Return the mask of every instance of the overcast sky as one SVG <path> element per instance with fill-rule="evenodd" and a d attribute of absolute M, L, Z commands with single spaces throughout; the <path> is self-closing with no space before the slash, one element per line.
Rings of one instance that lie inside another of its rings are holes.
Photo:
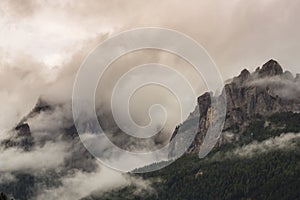
<path fill-rule="evenodd" d="M 0 41 L 1 57 L 12 61 L 21 53 L 31 55 L 39 61 L 43 62 L 50 67 L 60 65 L 65 61 L 85 43 L 104 33 L 114 34 L 127 29 L 145 26 L 156 26 L 174 29 L 189 35 L 195 39 L 206 48 L 219 67 L 225 79 L 237 74 L 241 69 L 246 67 L 253 70 L 271 58 L 277 59 L 285 68 L 295 72 L 299 72 L 300 60 L 299 54 L 300 50 L 300 15 L 298 11 L 300 7 L 300 0 L 233 0 L 229 1 L 215 0 L 191 0 L 187 1 L 173 0 L 162 1 L 158 0 L 149 1 L 143 0 L 129 0 L 123 1 L 119 0 L 101 1 L 95 0 L 79 1 L 61 0 L 63 1 L 31 0 L 26 1 L 18 0 L 1 0 L 0 5 Z"/>
<path fill-rule="evenodd" d="M 92 0 L 78 1 L 64 0 L 60 1 L 40 0 L 0 0 L 0 96 L 1 100 L 0 111 L 7 114 L 0 119 L 0 127 L 10 127 L 31 110 L 39 96 L 50 92 L 53 98 L 59 98 L 70 99 L 75 75 L 77 70 L 90 50 L 95 47 L 108 36 L 130 29 L 139 27 L 152 26 L 174 29 L 190 36 L 204 46 L 218 66 L 224 80 L 237 75 L 244 67 L 253 70 L 271 59 L 277 59 L 284 68 L 295 73 L 300 73 L 300 27 L 300 0 L 232 0 L 228 1 L 220 0 L 190 0 L 186 1 L 178 0 L 154 0 L 150 1 L 142 0 Z M 202 81 L 193 75 L 196 74 L 190 71 L 184 73 L 188 74 L 190 80 L 199 85 L 197 90 L 199 94 L 203 92 Z M 173 59 L 169 64 L 173 64 L 185 69 L 179 60 Z M 111 74 L 120 74 L 122 71 L 111 71 L 108 77 L 109 81 L 115 80 Z M 154 62 L 146 56 L 148 52 L 136 55 L 140 58 Z M 166 54 L 160 54 L 158 61 L 168 60 Z M 127 65 L 140 63 L 140 61 L 125 60 Z M 56 83 L 52 88 L 51 81 Z"/>

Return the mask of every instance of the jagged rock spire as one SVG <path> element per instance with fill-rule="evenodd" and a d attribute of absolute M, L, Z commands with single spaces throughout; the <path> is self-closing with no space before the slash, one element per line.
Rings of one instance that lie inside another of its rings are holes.
<path fill-rule="evenodd" d="M 274 76 L 283 74 L 283 70 L 279 63 L 276 61 L 272 59 L 271 60 L 264 64 L 260 70 L 258 72 L 259 76 L 263 78 L 264 77 L 270 76 Z"/>

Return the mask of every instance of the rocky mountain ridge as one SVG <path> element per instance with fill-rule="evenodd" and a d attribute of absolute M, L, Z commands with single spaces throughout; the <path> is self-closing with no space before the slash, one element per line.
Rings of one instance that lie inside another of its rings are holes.
<path fill-rule="evenodd" d="M 225 85 L 224 91 L 226 94 L 227 107 L 226 116 L 223 132 L 219 141 L 219 145 L 229 140 L 237 142 L 250 123 L 252 121 L 257 117 L 267 117 L 275 113 L 290 112 L 300 112 L 300 76 L 298 73 L 295 78 L 290 71 L 284 71 L 278 62 L 274 60 L 270 60 L 261 67 L 256 69 L 255 72 L 251 73 L 246 69 L 241 72 L 239 76 L 233 78 L 231 82 Z M 207 92 L 198 98 L 198 104 L 195 110 L 190 116 L 194 118 L 199 111 L 199 125 L 197 134 L 193 143 L 187 152 L 198 152 L 208 129 L 211 116 L 211 93 Z M 172 138 L 177 134 L 175 130 Z"/>
<path fill-rule="evenodd" d="M 247 128 L 250 122 L 258 116 L 266 117 L 275 113 L 286 112 L 300 112 L 300 73 L 294 77 L 290 71 L 284 71 L 278 62 L 274 60 L 270 60 L 260 68 L 258 67 L 252 74 L 246 69 L 242 70 L 238 76 L 233 78 L 231 82 L 225 85 L 223 92 L 226 92 L 227 109 L 226 114 L 226 119 L 223 130 L 223 134 L 218 143 L 226 142 L 228 139 L 225 133 L 232 133 L 230 140 L 237 140 Z M 48 113 L 55 112 L 55 108 L 63 105 L 52 105 L 40 98 L 31 112 L 21 120 L 19 124 L 14 129 L 15 134 L 11 138 L 1 142 L 6 148 L 18 146 L 28 152 L 34 146 L 34 140 L 31 134 L 30 127 L 27 123 L 28 119 L 32 118 L 44 112 Z M 198 98 L 198 104 L 193 113 L 191 113 L 190 118 L 199 118 L 199 126 L 197 134 L 193 143 L 187 152 L 197 152 L 209 127 L 209 123 L 211 120 L 211 99 L 212 93 L 207 92 Z M 71 124 L 63 128 L 63 138 L 78 139 L 75 125 Z M 175 130 L 172 139 L 177 134 Z"/>

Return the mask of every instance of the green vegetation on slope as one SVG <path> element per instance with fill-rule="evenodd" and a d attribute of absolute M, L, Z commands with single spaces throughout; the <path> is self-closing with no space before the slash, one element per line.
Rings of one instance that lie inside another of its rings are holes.
<path fill-rule="evenodd" d="M 134 186 L 124 188 L 103 194 L 99 195 L 94 195 L 84 198 L 84 200 L 109 200 L 138 199 L 153 200 L 158 199 L 162 200 L 167 199 L 171 200 L 214 199 L 287 199 L 289 200 L 300 199 L 300 143 L 299 139 L 294 139 L 294 148 L 280 150 L 276 149 L 249 157 L 227 157 L 228 153 L 233 149 L 246 145 L 254 141 L 261 141 L 290 132 L 300 132 L 300 114 L 290 113 L 280 113 L 265 119 L 259 117 L 249 125 L 248 129 L 243 135 L 240 142 L 233 144 L 228 144 L 214 149 L 207 158 L 200 160 L 197 155 L 193 154 L 185 155 L 169 166 L 158 171 L 139 175 L 145 179 L 153 181 L 152 186 L 154 190 L 142 190 L 138 192 Z M 50 187 L 60 186 L 59 181 L 52 181 L 60 179 L 54 175 L 49 175 L 51 179 L 20 173 L 15 173 L 16 180 L 11 183 L 0 183 L 0 190 L 13 195 L 18 199 L 29 199 L 35 195 L 37 183 L 42 183 Z M 219 160 L 213 158 L 218 153 Z M 7 198 L 2 194 L 0 200 Z"/>
<path fill-rule="evenodd" d="M 298 113 L 287 112 L 285 113 L 278 113 L 271 116 L 265 119 L 261 117 L 259 117 L 249 125 L 246 132 L 243 134 L 242 141 L 241 139 L 242 144 L 247 144 L 253 141 L 254 140 L 258 141 L 262 141 L 268 139 L 268 138 L 278 136 L 283 133 L 287 133 L 291 132 L 295 133 L 300 132 L 300 114 Z"/>
<path fill-rule="evenodd" d="M 263 153 L 259 153 L 251 157 L 228 157 L 218 160 L 213 159 L 214 153 L 218 152 L 219 155 L 226 155 L 234 148 L 243 146 L 254 141 L 261 141 L 290 132 L 300 132 L 300 114 L 288 113 L 280 113 L 272 116 L 266 119 L 258 118 L 249 126 L 242 139 L 239 143 L 226 145 L 216 148 L 207 158 L 200 160 L 197 155 L 186 155 L 164 169 L 157 171 L 140 175 L 145 179 L 154 181 L 152 186 L 156 193 L 143 191 L 138 194 L 134 194 L 137 188 L 131 187 L 123 188 L 117 191 L 114 191 L 103 194 L 99 197 L 89 197 L 84 200 L 103 200 L 132 199 L 143 199 L 147 200 L 162 199 L 176 200 L 195 199 L 278 199 L 282 200 L 285 199 L 291 200 L 300 199 L 300 143 L 299 138 L 293 141 L 294 148 L 280 150 L 276 149 Z"/>
<path fill-rule="evenodd" d="M 297 150 L 292 152 L 286 151 L 275 151 L 262 154 L 252 158 L 237 158 L 211 162 L 209 159 L 200 161 L 198 157 L 191 155 L 187 155 L 177 161 L 168 167 L 156 172 L 149 173 L 142 175 L 145 179 L 150 179 L 154 180 L 153 186 L 157 193 L 147 194 L 145 192 L 138 196 L 132 195 L 136 188 L 125 188 L 118 191 L 114 191 L 99 198 L 86 198 L 96 200 L 111 199 L 109 200 L 118 199 L 168 199 L 172 200 L 197 199 L 285 199 L 298 199 L 300 196 L 300 145 Z M 164 182 L 154 182 L 158 177 Z"/>

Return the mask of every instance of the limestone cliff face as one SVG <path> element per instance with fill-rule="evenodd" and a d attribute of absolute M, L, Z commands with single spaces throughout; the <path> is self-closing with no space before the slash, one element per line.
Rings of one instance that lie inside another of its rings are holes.
<path fill-rule="evenodd" d="M 223 132 L 229 132 L 234 133 L 233 139 L 238 140 L 241 135 L 245 130 L 247 126 L 252 121 L 258 116 L 269 116 L 275 113 L 292 111 L 293 112 L 300 112 L 300 85 L 299 74 L 294 78 L 290 72 L 284 72 L 280 64 L 272 59 L 260 68 L 257 68 L 255 72 L 251 73 L 246 69 L 242 71 L 240 75 L 236 77 L 228 84 L 226 84 L 224 89 L 226 93 L 227 104 L 226 119 Z M 210 93 L 206 93 L 198 98 L 198 105 L 196 109 L 199 109 L 200 116 L 198 132 L 194 141 L 189 150 L 189 152 L 197 152 L 203 141 L 203 139 L 208 129 L 211 113 L 211 97 Z M 224 139 L 224 135 L 221 136 L 220 143 Z"/>

